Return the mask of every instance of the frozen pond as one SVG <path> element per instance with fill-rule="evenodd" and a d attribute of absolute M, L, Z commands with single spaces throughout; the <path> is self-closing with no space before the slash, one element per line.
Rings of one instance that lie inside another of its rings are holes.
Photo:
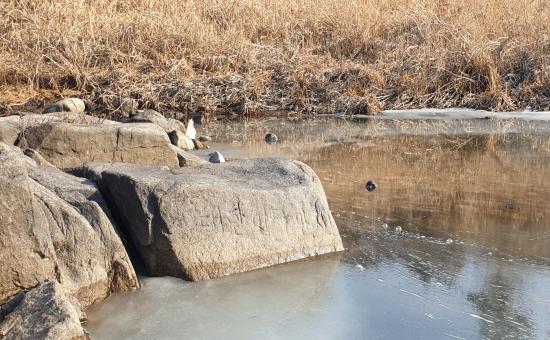
<path fill-rule="evenodd" d="M 476 122 L 397 123 L 388 121 L 361 123 L 335 122 L 241 124 L 229 127 L 211 126 L 207 132 L 223 143 L 211 145 L 229 158 L 272 156 L 297 158 L 312 166 L 321 178 L 347 250 L 341 253 L 204 282 L 190 283 L 178 279 L 142 277 L 143 289 L 131 294 L 117 294 L 88 311 L 88 328 L 95 339 L 410 339 L 550 339 L 550 140 L 547 124 L 480 120 Z M 269 146 L 261 141 L 267 130 L 280 136 L 281 143 Z M 374 180 L 380 187 L 373 192 L 364 190 L 366 180 Z"/>

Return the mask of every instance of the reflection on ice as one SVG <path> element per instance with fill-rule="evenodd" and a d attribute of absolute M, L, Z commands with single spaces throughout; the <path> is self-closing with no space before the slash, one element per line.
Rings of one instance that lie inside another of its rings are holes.
<path fill-rule="evenodd" d="M 310 125 L 255 127 L 227 129 L 221 135 L 209 130 L 210 135 L 223 136 L 228 143 L 216 145 L 228 158 L 267 156 L 295 157 L 310 164 L 321 178 L 347 250 L 342 253 L 203 282 L 191 283 L 171 278 L 142 278 L 143 288 L 136 293 L 116 295 L 88 311 L 89 329 L 95 339 L 382 339 L 542 339 L 550 337 L 550 176 L 550 135 L 547 127 L 480 120 L 442 126 L 432 123 L 420 128 L 412 124 L 394 125 L 390 121 L 367 124 L 338 123 L 336 127 L 314 123 Z M 275 146 L 262 141 L 266 130 L 276 132 L 280 141 Z M 365 191 L 366 179 L 373 179 L 380 185 L 375 192 Z M 443 136 L 429 132 L 444 128 L 449 132 Z"/>
<path fill-rule="evenodd" d="M 227 277 L 219 280 L 191 283 L 171 278 L 144 278 L 142 291 L 129 295 L 117 295 L 89 311 L 90 322 L 88 327 L 96 339 L 176 339 L 185 338 L 208 339 L 302 339 L 306 338 L 327 339 L 403 338 L 412 339 L 456 337 L 470 339 L 487 337 L 497 339 L 544 338 L 550 331 L 548 316 L 550 312 L 550 293 L 547 284 L 550 273 L 547 268 L 526 263 L 518 263 L 485 255 L 474 246 L 456 246 L 405 237 L 385 239 L 386 235 L 379 234 L 375 243 L 371 237 L 358 237 L 348 244 L 350 250 L 340 256 L 330 256 Z"/>

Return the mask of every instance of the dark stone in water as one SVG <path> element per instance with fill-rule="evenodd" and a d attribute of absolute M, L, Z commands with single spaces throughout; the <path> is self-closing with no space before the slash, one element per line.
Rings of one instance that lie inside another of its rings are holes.
<path fill-rule="evenodd" d="M 377 188 L 377 184 L 374 182 L 369 180 L 366 184 L 366 187 L 367 191 L 371 192 L 375 190 Z"/>
<path fill-rule="evenodd" d="M 209 162 L 212 163 L 224 163 L 225 161 L 224 156 L 223 158 L 222 154 L 217 151 L 213 151 L 215 152 L 209 154 Z"/>
<path fill-rule="evenodd" d="M 267 133 L 265 137 L 265 141 L 269 144 L 273 144 L 277 142 L 278 141 L 278 137 L 275 134 L 271 133 Z"/>

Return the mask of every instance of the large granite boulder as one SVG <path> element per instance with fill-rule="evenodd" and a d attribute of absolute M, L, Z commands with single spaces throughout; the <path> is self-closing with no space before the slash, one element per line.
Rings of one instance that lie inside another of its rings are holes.
<path fill-rule="evenodd" d="M 165 167 L 143 166 L 124 164 L 87 164 L 84 172 L 87 177 L 96 181 L 104 195 L 108 195 L 111 211 L 119 216 L 150 273 L 154 275 L 167 275 L 198 280 L 213 278 L 336 251 L 343 250 L 338 230 L 331 215 L 321 183 L 311 168 L 298 161 L 271 159 L 237 161 L 221 164 L 210 164 L 192 168 L 182 168 L 172 171 Z"/>
<path fill-rule="evenodd" d="M 0 143 L 0 215 L 0 305 L 22 290 L 27 289 L 47 280 L 54 280 L 58 282 L 85 307 L 108 296 L 112 292 L 133 290 L 139 286 L 136 274 L 109 215 L 105 202 L 95 185 L 91 181 L 66 174 L 55 168 L 43 168 L 37 166 L 17 148 Z"/>
<path fill-rule="evenodd" d="M 19 303 L 0 325 L 0 339 L 9 340 L 33 340 L 37 339 L 46 340 L 60 340 L 89 339 L 80 322 L 81 312 L 77 302 L 65 295 L 61 287 L 58 283 L 50 281 L 41 284 L 24 295 Z"/>
<path fill-rule="evenodd" d="M 62 169 L 69 169 L 78 168 L 88 161 L 105 162 L 122 162 L 153 165 L 166 165 L 170 167 L 179 167 L 178 159 L 171 147 L 171 143 L 163 129 L 153 124 L 73 124 L 61 122 L 51 122 L 38 125 L 25 130 L 25 146 L 39 152 L 44 158 L 55 166 Z"/>

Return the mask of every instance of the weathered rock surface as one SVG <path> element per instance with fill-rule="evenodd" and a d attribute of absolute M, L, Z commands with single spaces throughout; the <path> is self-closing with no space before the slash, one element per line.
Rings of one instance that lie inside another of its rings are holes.
<path fill-rule="evenodd" d="M 65 295 L 61 287 L 58 283 L 50 281 L 41 284 L 24 295 L 19 303 L 0 325 L 0 339 L 9 340 L 30 340 L 41 339 L 45 340 L 84 339 L 89 339 L 80 323 L 81 312 L 77 302 Z"/>
<path fill-rule="evenodd" d="M 60 122 L 56 123 L 47 123 L 31 127 L 25 131 L 26 147 L 34 149 L 40 153 L 44 158 L 58 168 L 66 169 L 78 168 L 88 161 L 105 162 L 122 162 L 153 165 L 166 165 L 170 167 L 178 167 L 178 160 L 176 155 L 170 147 L 170 142 L 165 132 L 159 127 L 153 124 L 72 124 Z"/>
<path fill-rule="evenodd" d="M 50 105 L 45 108 L 44 113 L 64 112 L 79 113 L 83 113 L 85 110 L 85 105 L 84 101 L 78 98 L 68 98 L 59 101 Z"/>
<path fill-rule="evenodd" d="M 85 307 L 108 296 L 111 292 L 131 290 L 139 286 L 133 267 L 111 220 L 105 203 L 96 186 L 91 181 L 66 174 L 55 168 L 38 168 L 31 159 L 24 156 L 19 149 L 0 143 L 0 208 L 0 272 L 0 304 L 24 289 L 27 289 L 47 280 L 56 280 Z"/>
<path fill-rule="evenodd" d="M 67 112 L 55 112 L 57 113 L 43 114 L 36 114 L 32 113 L 5 117 L 0 117 L 0 141 L 13 146 L 18 141 L 20 133 L 24 132 L 27 129 L 47 123 L 56 122 L 62 122 L 84 124 L 120 124 L 113 121 L 107 120 L 92 116 Z"/>
<path fill-rule="evenodd" d="M 116 209 L 150 273 L 154 275 L 168 275 L 198 280 L 207 279 L 268 266 L 343 249 L 338 230 L 331 215 L 321 183 L 311 168 L 297 161 L 270 159 L 236 161 L 222 164 L 209 164 L 194 168 L 182 168 L 171 171 L 165 167 L 141 166 L 122 164 L 87 164 L 85 173 L 87 177 L 96 180 L 102 191 L 110 197 L 111 209 Z"/>
<path fill-rule="evenodd" d="M 175 119 L 165 117 L 160 113 L 154 110 L 144 110 L 138 112 L 129 119 L 128 122 L 152 123 L 157 125 L 164 129 L 166 133 L 177 130 L 185 133 L 186 129 L 183 123 Z"/>
<path fill-rule="evenodd" d="M 194 145 L 193 140 L 186 136 L 186 128 L 183 123 L 175 119 L 165 117 L 160 113 L 154 110 L 144 110 L 139 112 L 127 120 L 126 122 L 138 122 L 155 124 L 162 128 L 167 133 L 172 144 L 183 150 L 194 150 Z"/>
<path fill-rule="evenodd" d="M 0 117 L 0 142 L 2 142 L 13 146 L 16 142 L 20 132 L 21 132 L 21 118 L 18 116 L 9 116 L 7 117 Z"/>
<path fill-rule="evenodd" d="M 173 145 L 172 144 L 172 148 L 176 154 L 178 158 L 179 164 L 180 167 L 189 166 L 198 166 L 204 164 L 208 164 L 208 162 L 204 160 L 199 157 L 188 152 L 184 151 L 177 147 Z"/>
<path fill-rule="evenodd" d="M 37 151 L 33 149 L 28 148 L 23 151 L 23 152 L 26 156 L 32 159 L 38 166 L 43 167 L 56 168 L 53 165 L 43 158 Z"/>

